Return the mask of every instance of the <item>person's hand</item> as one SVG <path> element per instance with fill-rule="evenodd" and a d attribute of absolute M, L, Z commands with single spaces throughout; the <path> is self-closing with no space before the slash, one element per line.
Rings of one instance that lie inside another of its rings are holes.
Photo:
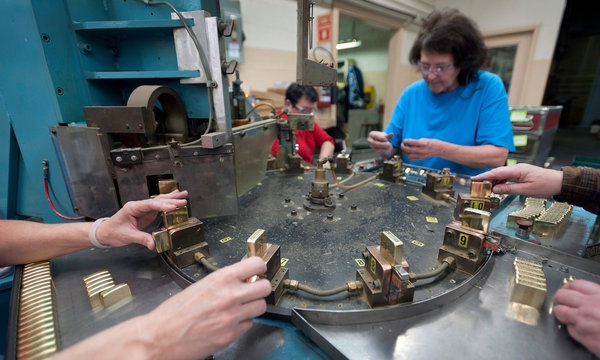
<path fill-rule="evenodd" d="M 419 139 L 406 139 L 402 142 L 401 147 L 402 154 L 409 158 L 411 160 L 422 160 L 430 158 L 430 157 L 439 156 L 438 146 L 441 141 L 434 139 L 423 138 Z"/>
<path fill-rule="evenodd" d="M 561 322 L 566 325 L 568 331 L 572 338 L 576 340 L 595 354 L 600 357 L 600 285 L 591 281 L 583 280 L 573 280 L 564 285 L 556 292 L 553 302 L 553 311 L 557 319 Z"/>
<path fill-rule="evenodd" d="M 156 219 L 158 212 L 165 211 L 172 211 L 187 204 L 188 191 L 182 191 L 176 190 L 170 193 L 159 195 L 151 199 L 127 202 L 120 210 L 107 220 L 101 223 L 96 230 L 96 238 L 101 244 L 115 246 L 120 246 L 132 243 L 139 243 L 151 250 L 154 248 L 155 244 L 151 234 L 141 231 L 147 227 Z"/>
<path fill-rule="evenodd" d="M 562 180 L 563 176 L 562 171 L 543 168 L 529 164 L 519 164 L 500 167 L 478 175 L 471 178 L 472 181 L 482 181 L 487 180 L 493 183 L 493 192 L 499 194 L 515 194 L 541 198 L 550 197 L 560 193 L 562 185 Z M 505 183 L 508 181 L 513 181 L 516 183 Z"/>
<path fill-rule="evenodd" d="M 52 357 L 58 359 L 79 359 L 100 354 L 102 358 L 111 359 L 203 359 L 228 346 L 252 326 L 253 318 L 262 315 L 266 310 L 266 302 L 264 298 L 272 292 L 269 280 L 262 279 L 247 283 L 247 279 L 266 273 L 266 265 L 260 257 L 250 257 L 230 266 L 225 267 L 214 272 L 163 302 L 150 313 L 130 319 L 71 346 Z"/>
<path fill-rule="evenodd" d="M 367 140 L 372 150 L 376 152 L 380 157 L 385 158 L 389 158 L 394 154 L 395 150 L 393 146 L 389 141 L 393 136 L 393 134 L 386 134 L 385 132 L 377 131 L 371 131 L 368 136 Z"/>
<path fill-rule="evenodd" d="M 233 265 L 218 270 L 166 301 L 145 317 L 140 331 L 147 331 L 158 353 L 156 358 L 193 359 L 202 359 L 224 348 L 234 341 L 252 326 L 252 319 L 266 312 L 266 302 L 264 298 L 272 292 L 269 280 L 261 279 L 254 282 L 246 282 L 248 278 L 265 273 L 267 267 L 260 257 L 251 257 Z"/>

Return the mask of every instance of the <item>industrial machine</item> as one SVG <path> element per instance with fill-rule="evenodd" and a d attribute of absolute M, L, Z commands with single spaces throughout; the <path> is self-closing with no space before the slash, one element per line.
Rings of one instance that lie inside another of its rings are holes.
<path fill-rule="evenodd" d="M 233 127 L 234 114 L 240 114 L 239 75 L 230 93 L 228 76 L 235 73 L 236 63 L 224 57 L 223 42 L 233 31 L 233 23 L 221 18 L 218 1 L 68 1 L 10 1 L 1 18 L 15 30 L 0 32 L 0 39 L 13 55 L 2 57 L 3 80 L 0 86 L 1 165 L 0 210 L 3 217 L 49 222 L 87 220 L 111 215 L 127 201 L 141 199 L 177 188 L 189 190 L 188 207 L 162 214 L 153 234 L 156 252 L 132 245 L 121 248 L 94 249 L 16 268 L 7 347 L 8 358 L 43 358 L 123 320 L 147 312 L 168 297 L 215 270 L 250 255 L 263 257 L 272 286 L 267 312 L 246 335 L 214 357 L 219 358 L 261 358 L 299 355 L 308 358 L 435 358 L 459 347 L 464 358 L 498 357 L 496 342 L 502 342 L 506 357 L 571 357 L 588 355 L 548 313 L 551 296 L 563 282 L 573 278 L 598 279 L 599 264 L 584 258 L 595 220 L 580 209 L 558 207 L 543 218 L 546 208 L 521 212 L 536 201 L 492 195 L 490 183 L 476 183 L 448 171 L 406 166 L 397 157 L 383 162 L 381 168 L 357 166 L 346 153 L 318 161 L 317 166 L 302 165 L 294 151 L 293 130 L 311 128 L 312 117 L 292 117 L 285 123 L 274 117 Z M 312 2 L 298 0 L 298 83 L 323 86 L 335 82 L 336 70 L 308 59 Z M 289 151 L 272 170 L 267 170 L 269 149 L 276 136 Z M 585 243 L 567 242 L 563 239 L 584 239 Z"/>

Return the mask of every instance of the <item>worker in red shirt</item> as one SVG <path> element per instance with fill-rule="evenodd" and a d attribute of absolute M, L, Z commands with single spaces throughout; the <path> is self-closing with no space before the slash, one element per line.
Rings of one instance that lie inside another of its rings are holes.
<path fill-rule="evenodd" d="M 324 158 L 332 156 L 334 152 L 334 139 L 315 122 L 313 130 L 294 130 L 295 138 L 298 149 L 297 153 L 306 163 L 314 164 L 313 159 L 315 154 L 315 150 L 319 149 L 319 158 Z M 286 89 L 284 108 L 277 113 L 279 114 L 285 110 L 289 114 L 312 114 L 314 110 L 319 96 L 313 86 L 303 86 L 293 83 Z M 279 146 L 279 140 L 276 138 L 272 145 L 271 151 L 273 156 L 277 157 Z M 282 119 L 287 120 L 286 114 L 281 114 Z"/>

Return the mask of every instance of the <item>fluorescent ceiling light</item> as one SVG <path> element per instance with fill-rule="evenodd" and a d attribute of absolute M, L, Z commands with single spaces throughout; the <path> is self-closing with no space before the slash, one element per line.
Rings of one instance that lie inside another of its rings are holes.
<path fill-rule="evenodd" d="M 336 44 L 336 49 L 339 50 L 354 48 L 361 46 L 362 44 L 361 40 L 357 39 L 353 39 L 349 40 L 346 40 Z"/>

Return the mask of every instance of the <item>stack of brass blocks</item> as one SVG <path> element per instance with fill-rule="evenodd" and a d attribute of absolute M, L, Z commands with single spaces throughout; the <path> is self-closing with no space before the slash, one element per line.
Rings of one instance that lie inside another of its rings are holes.
<path fill-rule="evenodd" d="M 549 208 L 534 221 L 532 233 L 544 236 L 551 236 L 553 237 L 559 234 L 562 228 L 568 221 L 573 209 L 573 206 L 566 203 L 557 202 L 553 202 Z"/>
<path fill-rule="evenodd" d="M 385 161 L 383 165 L 382 172 L 379 177 L 382 181 L 383 180 L 395 183 L 400 183 L 404 181 L 405 175 L 402 170 L 402 162 L 399 156 L 394 156 L 393 158 Z"/>
<path fill-rule="evenodd" d="M 455 259 L 457 269 L 469 274 L 475 274 L 483 264 L 485 260 L 484 250 L 485 234 L 479 231 L 463 225 L 460 221 L 454 221 L 446 226 L 443 243 L 438 253 L 438 261 L 440 262 L 447 257 L 451 257 Z"/>
<path fill-rule="evenodd" d="M 546 278 L 544 273 L 542 264 L 532 260 L 516 257 L 514 261 L 510 277 L 512 288 L 510 299 L 511 302 L 527 305 L 539 310 L 543 307 L 547 293 L 547 287 Z"/>
<path fill-rule="evenodd" d="M 92 308 L 95 309 L 104 307 L 105 308 L 109 307 L 118 303 L 122 303 L 132 298 L 131 292 L 129 286 L 125 283 L 115 284 L 111 274 L 106 270 L 102 270 L 84 277 L 83 280 L 86 291 Z"/>
<path fill-rule="evenodd" d="M 437 200 L 441 200 L 447 197 L 453 197 L 455 192 L 453 189 L 453 186 L 456 179 L 456 174 L 451 174 L 449 169 L 444 168 L 441 173 L 427 173 L 426 178 L 426 184 L 423 186 L 422 191 L 425 194 Z"/>
<path fill-rule="evenodd" d="M 43 261 L 25 265 L 23 269 L 20 296 L 20 300 L 18 320 L 17 359 L 41 359 L 49 357 L 57 352 L 57 341 L 54 317 L 52 290 L 52 281 L 49 261 Z"/>
<path fill-rule="evenodd" d="M 509 214 L 507 220 L 507 224 L 506 224 L 508 228 L 517 228 L 517 221 L 521 219 L 531 221 L 533 222 L 535 218 L 539 217 L 546 209 L 546 200 L 544 199 L 528 197 L 525 201 L 525 205 L 523 209 L 515 211 Z"/>
<path fill-rule="evenodd" d="M 265 229 L 257 229 L 247 240 L 248 252 L 247 256 L 257 256 L 262 258 L 266 265 L 267 269 L 265 276 L 271 283 L 272 290 L 270 295 L 266 299 L 267 303 L 275 306 L 283 294 L 285 280 L 289 279 L 289 270 L 286 268 L 281 266 L 281 261 L 280 246 L 278 245 L 267 243 L 266 234 Z M 254 277 L 247 280 L 250 282 L 255 281 L 258 277 Z"/>
<path fill-rule="evenodd" d="M 187 205 L 175 210 L 167 212 L 163 212 L 163 227 L 153 232 L 152 235 L 155 241 L 157 253 L 165 253 L 174 264 L 179 267 L 185 267 L 196 263 L 195 254 L 200 252 L 204 257 L 209 257 L 208 243 L 205 242 L 203 223 L 195 217 L 189 217 Z"/>
<path fill-rule="evenodd" d="M 335 161 L 335 170 L 336 174 L 351 174 L 352 172 L 352 166 L 350 158 L 350 155 L 345 153 L 341 153 L 336 156 Z"/>
<path fill-rule="evenodd" d="M 366 299 L 371 307 L 390 305 L 413 301 L 414 295 L 414 285 L 409 278 L 409 265 L 403 255 L 403 242 L 389 231 L 384 231 L 381 235 L 380 246 L 368 246 L 365 268 L 357 270 L 356 279 L 362 283 L 362 287 L 365 292 Z"/>
<path fill-rule="evenodd" d="M 482 182 L 471 182 L 470 193 L 458 193 L 454 216 L 455 220 L 446 226 L 443 243 L 438 254 L 438 262 L 448 257 L 452 257 L 456 262 L 457 269 L 470 274 L 475 274 L 485 261 L 484 250 L 491 219 L 491 215 L 490 211 L 491 203 L 490 199 L 492 186 L 490 182 L 486 181 Z"/>
<path fill-rule="evenodd" d="M 572 212 L 573 206 L 566 203 L 554 202 L 546 209 L 547 201 L 544 199 L 528 197 L 525 201 L 525 206 L 522 210 L 515 211 L 509 214 L 507 220 L 507 228 L 517 228 L 517 221 L 521 219 L 527 220 L 533 222 L 533 227 L 532 232 L 537 235 L 554 237 L 559 234 L 563 227 L 567 222 Z"/>
<path fill-rule="evenodd" d="M 491 200 L 490 200 L 492 184 L 488 181 L 481 182 L 471 182 L 471 185 L 469 194 L 461 193 L 458 194 L 454 215 L 454 219 L 462 221 L 465 216 L 465 212 L 471 211 L 471 213 L 466 215 L 467 219 L 464 220 L 468 222 L 473 216 L 478 217 L 486 213 L 489 213 L 491 209 Z M 483 230 L 483 224 L 470 226 L 467 222 L 464 225 Z M 473 209 L 474 211 L 467 209 Z"/>

